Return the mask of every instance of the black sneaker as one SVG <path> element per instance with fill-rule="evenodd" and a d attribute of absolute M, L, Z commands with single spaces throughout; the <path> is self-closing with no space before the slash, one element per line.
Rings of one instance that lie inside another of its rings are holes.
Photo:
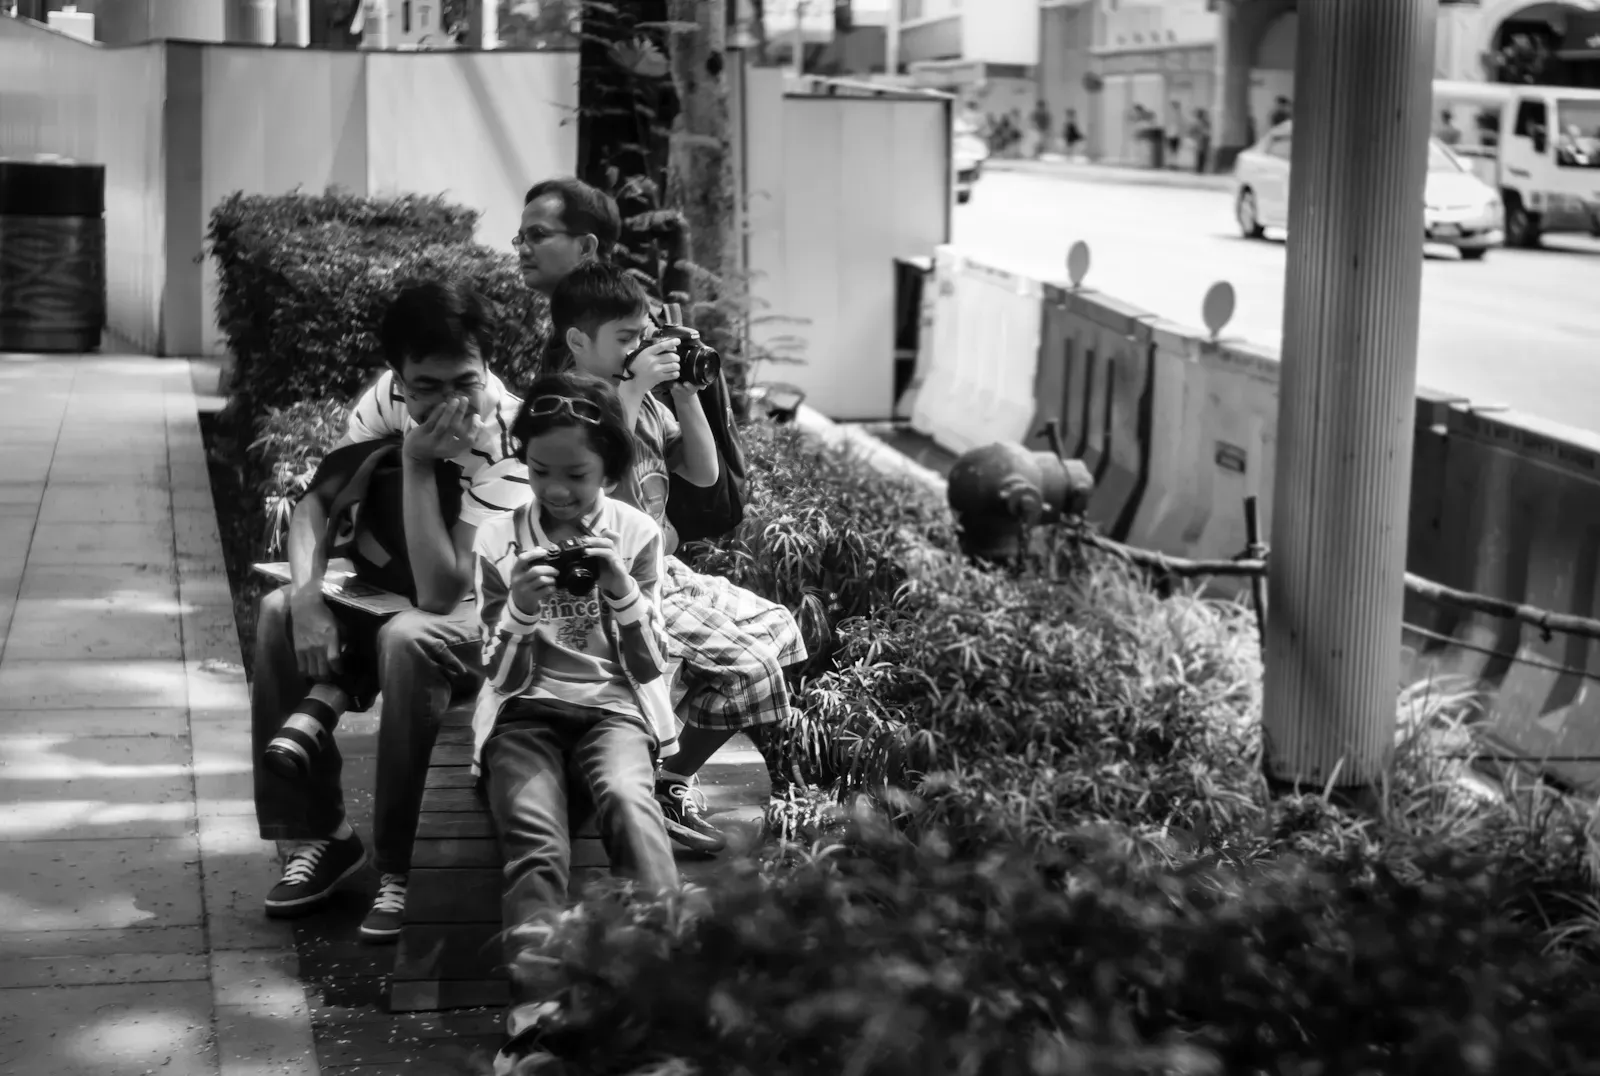
<path fill-rule="evenodd" d="M 655 794 L 662 809 L 668 835 L 687 849 L 706 854 L 721 852 L 727 845 L 727 838 L 704 817 L 704 802 L 700 792 L 685 781 L 669 778 L 657 778 Z"/>
<path fill-rule="evenodd" d="M 360 936 L 369 942 L 386 943 L 396 941 L 403 925 L 408 875 L 395 873 L 385 873 L 381 876 L 379 888 L 368 913 L 359 929 Z"/>
<path fill-rule="evenodd" d="M 308 911 L 325 902 L 340 883 L 361 869 L 367 861 L 366 852 L 358 836 L 353 833 L 348 838 L 315 840 L 299 844 L 289 855 L 281 878 L 265 899 L 266 914 L 270 916 L 288 916 Z"/>

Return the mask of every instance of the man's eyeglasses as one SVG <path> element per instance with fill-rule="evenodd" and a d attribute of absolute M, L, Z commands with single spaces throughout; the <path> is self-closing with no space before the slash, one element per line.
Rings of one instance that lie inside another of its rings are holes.
<path fill-rule="evenodd" d="M 569 232 L 540 229 L 530 229 L 518 233 L 512 237 L 512 245 L 514 249 L 520 250 L 526 247 L 536 246 L 558 236 L 571 236 Z"/>
<path fill-rule="evenodd" d="M 588 399 L 578 399 L 556 395 L 547 395 L 536 398 L 528 404 L 530 415 L 537 417 L 557 417 L 568 414 L 575 420 L 592 425 L 600 425 L 604 418 L 604 412 L 598 405 Z"/>
<path fill-rule="evenodd" d="M 481 391 L 484 386 L 480 380 L 461 384 L 427 384 L 420 386 L 415 386 L 397 377 L 398 381 L 405 396 L 414 401 L 421 402 L 440 399 L 457 395 L 465 395 Z"/>

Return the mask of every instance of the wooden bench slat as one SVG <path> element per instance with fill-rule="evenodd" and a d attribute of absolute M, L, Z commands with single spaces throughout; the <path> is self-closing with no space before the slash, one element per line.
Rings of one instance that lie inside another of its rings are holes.
<path fill-rule="evenodd" d="M 431 766 L 471 766 L 473 761 L 473 749 L 470 743 L 460 744 L 439 743 L 435 747 L 431 757 Z"/>
<path fill-rule="evenodd" d="M 421 868 L 481 867 L 500 867 L 501 863 L 498 842 L 491 838 L 434 838 L 414 840 L 411 864 L 413 870 Z"/>
<path fill-rule="evenodd" d="M 502 980 L 468 981 L 394 982 L 389 987 L 389 1010 L 394 1013 L 439 1011 L 458 1008 L 505 1007 L 510 1001 L 509 982 Z"/>
<path fill-rule="evenodd" d="M 486 811 L 475 814 L 465 813 L 456 814 L 424 813 L 419 818 L 417 839 L 478 838 L 495 838 L 492 820 Z"/>
<path fill-rule="evenodd" d="M 468 868 L 413 868 L 409 875 L 406 902 L 407 921 L 438 923 L 466 923 L 492 921 L 498 923 L 501 912 L 502 871 L 496 868 L 472 867 Z"/>
<path fill-rule="evenodd" d="M 505 977 L 500 922 L 492 924 L 417 924 L 405 931 L 397 946 L 393 981 L 485 980 Z"/>
<path fill-rule="evenodd" d="M 438 744 L 460 745 L 464 744 L 470 746 L 474 741 L 473 730 L 468 726 L 454 726 L 441 723 L 436 742 Z"/>
<path fill-rule="evenodd" d="M 472 774 L 470 766 L 431 766 L 426 775 L 425 788 L 476 788 L 477 778 Z"/>
<path fill-rule="evenodd" d="M 497 841 L 489 838 L 435 838 L 415 840 L 413 848 L 412 868 L 460 868 L 489 867 L 500 869 L 503 865 Z M 581 835 L 573 840 L 571 865 L 574 869 L 582 867 L 608 867 L 609 861 L 598 836 L 586 837 Z"/>
<path fill-rule="evenodd" d="M 483 797 L 479 795 L 475 788 L 425 788 L 421 809 L 425 813 L 487 812 Z"/>
<path fill-rule="evenodd" d="M 495 924 L 497 930 L 501 917 L 502 870 L 497 867 L 414 868 L 409 875 L 405 931 L 417 924 Z M 569 882 L 568 901 L 578 900 L 587 881 L 610 874 L 608 867 L 584 866 L 574 863 Z"/>

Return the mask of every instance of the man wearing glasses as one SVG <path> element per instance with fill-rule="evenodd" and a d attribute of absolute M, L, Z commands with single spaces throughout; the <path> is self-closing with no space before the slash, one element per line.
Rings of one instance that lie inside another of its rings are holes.
<path fill-rule="evenodd" d="M 621 237 L 621 221 L 618 206 L 610 196 L 577 179 L 569 177 L 545 180 L 535 185 L 526 193 L 519 233 L 512 239 L 524 280 L 532 290 L 547 296 L 577 265 L 592 258 L 608 261 Z"/>
<path fill-rule="evenodd" d="M 381 886 L 360 931 L 369 942 L 393 942 L 401 929 L 411 853 L 429 761 L 441 718 L 453 695 L 477 688 L 480 638 L 476 612 L 466 599 L 473 588 L 473 545 L 478 527 L 492 516 L 515 509 L 532 499 L 526 473 L 512 449 L 509 429 L 521 402 L 487 368 L 494 355 L 490 306 L 469 285 L 430 282 L 401 290 L 383 319 L 379 340 L 388 368 L 353 406 L 341 446 L 384 440 L 400 441 L 403 462 L 402 501 L 405 549 L 416 591 L 416 608 L 392 617 L 378 630 L 376 652 L 381 704 L 373 842 Z M 255 784 L 258 822 L 263 839 L 294 842 L 282 878 L 265 900 L 268 916 L 298 915 L 324 904 L 339 883 L 362 868 L 368 854 L 345 818 L 337 746 L 328 742 L 299 781 L 273 772 L 261 764 L 262 750 L 313 683 L 326 681 L 343 659 L 346 628 L 336 619 L 322 596 L 320 583 L 327 556 L 328 513 L 318 497 L 305 496 L 296 509 L 287 546 L 294 582 L 263 598 L 259 614 L 251 713 L 257 745 Z M 445 518 L 436 474 L 441 463 L 460 475 L 460 509 L 452 523 Z"/>

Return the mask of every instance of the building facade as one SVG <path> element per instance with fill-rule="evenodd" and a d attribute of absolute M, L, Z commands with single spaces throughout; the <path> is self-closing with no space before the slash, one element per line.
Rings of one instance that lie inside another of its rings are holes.
<path fill-rule="evenodd" d="M 1195 121 L 1198 109 L 1210 113 L 1214 108 L 1217 80 L 1217 44 L 1221 18 L 1214 0 L 1099 0 L 1098 36 L 1093 49 L 1100 86 L 1092 116 L 1102 159 L 1117 163 L 1148 163 L 1150 140 L 1139 135 L 1152 128 L 1181 132 Z"/>
<path fill-rule="evenodd" d="M 1070 114 L 1087 141 L 1077 150 L 1095 159 L 1103 155 L 1102 133 L 1097 114 L 1099 96 L 1094 87 L 1099 76 L 1094 50 L 1099 42 L 1099 5 L 1097 0 L 1041 0 L 1039 37 L 1040 51 L 1037 73 L 1039 95 L 1045 102 L 1053 123 L 1052 148 L 1065 149 L 1064 136 L 1065 124 Z"/>
<path fill-rule="evenodd" d="M 1036 71 L 1039 62 L 1040 0 L 894 0 L 886 35 L 892 71 L 906 75 L 913 86 L 950 92 L 989 120 L 1010 114 L 1025 118 L 1035 106 L 1039 93 Z"/>

